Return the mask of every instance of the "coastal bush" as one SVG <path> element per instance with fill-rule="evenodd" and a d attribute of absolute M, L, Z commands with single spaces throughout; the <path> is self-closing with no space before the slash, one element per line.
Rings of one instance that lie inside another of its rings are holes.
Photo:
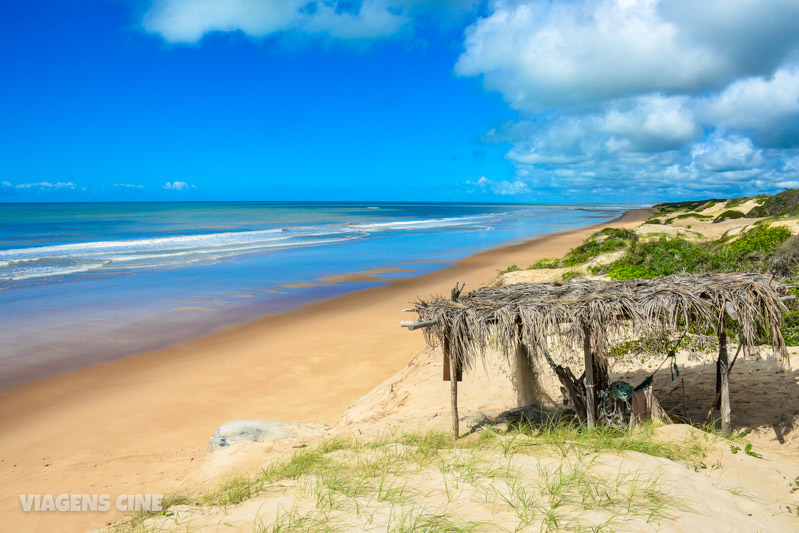
<path fill-rule="evenodd" d="M 562 259 L 542 259 L 533 264 L 530 269 L 568 268 L 579 265 L 603 254 L 615 252 L 632 246 L 638 239 L 637 234 L 632 230 L 620 228 L 605 228 L 589 237 L 584 243 L 573 249 Z"/>
<path fill-rule="evenodd" d="M 786 313 L 784 317 L 784 323 L 781 331 L 784 339 L 787 346 L 799 346 L 799 311 L 794 310 Z"/>
<path fill-rule="evenodd" d="M 561 277 L 563 281 L 567 281 L 576 277 L 580 276 L 582 274 L 579 272 L 574 270 L 570 270 L 568 271 L 563 273 Z"/>
<path fill-rule="evenodd" d="M 522 269 L 516 265 L 514 264 L 501 271 L 500 271 L 499 275 L 500 275 L 512 272 L 521 271 Z"/>
<path fill-rule="evenodd" d="M 632 265 L 619 262 L 613 262 L 609 267 L 606 273 L 613 280 L 647 279 L 657 277 L 657 274 L 651 271 L 636 265 Z"/>
<path fill-rule="evenodd" d="M 651 218 L 646 221 L 642 224 L 659 224 L 659 225 L 664 223 L 663 221 L 657 218 Z"/>
<path fill-rule="evenodd" d="M 786 277 L 796 273 L 799 266 L 799 235 L 790 238 L 784 242 L 780 248 L 776 250 L 771 259 L 769 270 L 777 276 Z"/>
<path fill-rule="evenodd" d="M 753 201 L 757 202 L 761 204 L 771 196 L 768 195 L 759 195 L 751 197 L 740 197 L 728 200 L 725 207 L 728 209 L 733 209 L 731 208 L 737 207 L 749 201 Z"/>
<path fill-rule="evenodd" d="M 747 218 L 777 217 L 790 216 L 794 216 L 799 214 L 799 189 L 791 189 L 765 198 L 762 204 L 751 209 L 747 214 Z"/>
<path fill-rule="evenodd" d="M 708 209 L 721 202 L 726 201 L 723 199 L 711 199 L 709 200 L 686 201 L 678 202 L 669 202 L 657 204 L 653 207 L 657 210 L 658 214 L 666 214 L 684 210 L 697 211 Z"/>
<path fill-rule="evenodd" d="M 719 223 L 726 220 L 744 218 L 745 214 L 740 211 L 730 209 L 725 211 L 716 217 L 713 221 L 713 223 Z"/>
<path fill-rule="evenodd" d="M 692 213 L 687 213 L 675 216 L 670 218 L 665 221 L 666 224 L 670 224 L 672 222 L 676 220 L 682 220 L 692 218 L 702 221 L 706 221 L 713 220 L 713 217 L 710 215 L 699 214 L 701 213 L 690 212 Z"/>
<path fill-rule="evenodd" d="M 706 243 L 694 243 L 678 237 L 663 236 L 658 239 L 644 242 L 637 242 L 622 258 L 609 264 L 593 268 L 593 273 L 605 273 L 615 280 L 658 277 L 681 273 L 749 271 L 765 272 L 771 266 L 771 258 L 791 236 L 790 231 L 784 227 L 759 226 L 736 237 L 726 237 Z"/>

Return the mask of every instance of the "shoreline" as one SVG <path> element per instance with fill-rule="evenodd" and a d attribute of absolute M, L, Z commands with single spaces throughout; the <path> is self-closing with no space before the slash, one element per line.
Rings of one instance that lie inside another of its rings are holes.
<path fill-rule="evenodd" d="M 606 221 L 624 212 L 618 208 L 552 210 L 542 206 L 518 211 L 483 213 L 483 208 L 456 213 L 455 226 L 465 223 L 470 230 L 465 232 L 447 227 L 445 213 L 433 212 L 428 219 L 418 212 L 404 213 L 440 228 L 431 235 L 381 230 L 380 226 L 392 227 L 403 222 L 376 222 L 375 229 L 333 245 L 291 245 L 268 253 L 247 251 L 207 261 L 188 262 L 179 267 L 133 269 L 127 274 L 122 270 L 106 272 L 101 268 L 61 279 L 36 278 L 0 284 L 0 295 L 5 306 L 3 348 L 0 358 L 0 392 L 35 381 L 135 355 L 160 350 L 272 315 L 294 310 L 312 302 L 389 283 L 392 278 L 409 276 L 417 277 L 448 266 L 467 255 L 551 233 Z M 354 212 L 343 218 L 361 221 L 342 224 L 342 214 L 330 213 L 334 232 L 366 223 Z M 328 216 L 301 211 L 282 229 L 303 234 L 302 216 Z M 479 220 L 498 222 L 492 231 L 482 231 Z M 78 255 L 92 249 L 91 242 L 85 242 Z M 113 239 L 109 243 L 141 242 Z M 138 243 L 129 257 L 136 258 Z M 175 240 L 174 235 L 157 240 Z M 113 264 L 111 253 L 104 259 Z"/>
<path fill-rule="evenodd" d="M 208 440 L 215 429 L 229 420 L 249 418 L 334 424 L 347 407 L 407 364 L 424 346 L 423 338 L 398 327 L 408 315 L 401 311 L 417 297 L 447 293 L 456 279 L 465 280 L 469 291 L 491 280 L 497 271 L 511 264 L 527 265 L 542 257 L 560 257 L 600 228 L 610 226 L 634 227 L 647 218 L 651 209 L 635 209 L 611 221 L 541 236 L 526 242 L 489 249 L 456 261 L 455 265 L 415 277 L 387 280 L 385 285 L 355 291 L 303 305 L 298 309 L 264 317 L 160 350 L 138 354 L 14 387 L 0 392 L 0 457 L 3 461 L 3 491 L 0 495 L 0 510 L 14 530 L 49 530 L 79 531 L 100 526 L 116 517 L 111 514 L 21 513 L 18 494 L 162 492 L 174 487 L 204 459 Z"/>

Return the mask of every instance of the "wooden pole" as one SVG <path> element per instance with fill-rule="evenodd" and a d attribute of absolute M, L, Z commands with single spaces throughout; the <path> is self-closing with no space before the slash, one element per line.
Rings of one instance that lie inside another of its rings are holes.
<path fill-rule="evenodd" d="M 517 335 L 517 342 L 515 353 L 513 369 L 514 373 L 514 384 L 516 389 L 517 407 L 522 407 L 535 404 L 538 399 L 536 392 L 537 376 L 532 367 L 530 361 L 528 348 L 523 342 L 523 333 L 519 325 Z"/>
<path fill-rule="evenodd" d="M 730 372 L 727 347 L 727 341 L 726 332 L 722 327 L 718 335 L 719 341 L 719 354 L 717 362 L 717 393 L 720 397 L 721 401 L 722 432 L 729 433 L 731 424 L 731 410 L 729 394 L 729 378 Z"/>
<path fill-rule="evenodd" d="M 713 410 L 716 409 L 719 404 L 721 394 L 721 390 L 719 389 L 716 394 L 715 398 L 704 420 L 705 424 L 709 423 L 712 415 Z M 732 369 L 733 369 L 739 354 L 740 354 L 743 346 L 743 342 L 741 342 L 732 361 L 729 366 L 728 371 L 728 375 L 731 374 Z"/>
<path fill-rule="evenodd" d="M 594 377 L 593 356 L 591 350 L 591 343 L 590 339 L 591 331 L 587 325 L 584 325 L 584 348 L 585 370 L 586 404 L 586 416 L 588 427 L 593 428 L 596 424 L 596 403 Z"/>
<path fill-rule="evenodd" d="M 459 439 L 459 419 L 457 398 L 458 394 L 457 363 L 450 350 L 449 339 L 449 331 L 445 332 L 443 347 L 445 357 L 449 362 L 449 379 L 451 387 L 451 406 L 452 428 L 453 440 Z"/>

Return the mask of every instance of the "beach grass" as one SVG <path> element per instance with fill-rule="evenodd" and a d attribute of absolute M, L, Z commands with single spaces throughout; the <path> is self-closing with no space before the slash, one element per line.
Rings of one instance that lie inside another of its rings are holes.
<path fill-rule="evenodd" d="M 522 424 L 505 431 L 489 427 L 454 442 L 445 432 L 402 433 L 396 431 L 368 441 L 343 437 L 298 450 L 285 460 L 273 462 L 254 472 L 235 476 L 212 488 L 193 494 L 181 493 L 167 496 L 162 514 L 137 513 L 107 529 L 121 533 L 191 529 L 191 523 L 179 524 L 170 508 L 188 507 L 200 511 L 227 509 L 252 500 L 267 499 L 276 494 L 291 495 L 295 505 L 255 519 L 252 530 L 272 533 L 284 531 L 343 531 L 376 528 L 388 531 L 477 531 L 518 530 L 534 526 L 541 531 L 612 531 L 617 523 L 635 518 L 648 523 L 686 506 L 671 495 L 657 475 L 643 470 L 617 471 L 612 475 L 596 470 L 603 454 L 640 453 L 686 464 L 689 468 L 702 462 L 708 449 L 699 436 L 694 442 L 672 443 L 661 440 L 649 425 L 629 433 L 608 428 L 590 429 L 567 422 L 554 421 L 541 425 Z M 469 514 L 469 502 L 476 502 L 496 520 L 486 522 Z"/>

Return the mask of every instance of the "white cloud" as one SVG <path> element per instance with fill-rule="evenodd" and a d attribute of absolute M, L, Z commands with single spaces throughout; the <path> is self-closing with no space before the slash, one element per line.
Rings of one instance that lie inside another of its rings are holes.
<path fill-rule="evenodd" d="M 636 99 L 634 106 L 629 111 L 613 106 L 599 119 L 598 129 L 613 135 L 608 141 L 608 148 L 614 151 L 622 150 L 631 151 L 658 151 L 676 149 L 696 139 L 699 133 L 699 128 L 693 113 L 686 105 L 688 99 L 684 97 L 665 97 L 658 95 L 651 95 Z"/>
<path fill-rule="evenodd" d="M 655 0 L 593 0 L 562 2 L 530 1 L 523 2 L 497 2 L 493 13 L 467 28 L 464 50 L 455 68 L 460 75 L 482 75 L 488 88 L 499 91 L 515 109 L 534 112 L 565 107 L 583 107 L 588 103 L 658 92 L 667 94 L 694 93 L 721 88 L 732 78 L 742 73 L 767 74 L 799 41 L 799 4 L 782 0 L 742 0 L 733 3 L 716 0 L 703 0 L 700 10 L 713 12 L 717 17 L 697 19 L 693 14 L 695 3 L 683 10 L 670 9 L 668 2 Z"/>
<path fill-rule="evenodd" d="M 465 185 L 470 185 L 478 187 L 483 191 L 487 190 L 497 195 L 510 195 L 508 196 L 530 193 L 531 190 L 528 184 L 518 178 L 513 181 L 506 180 L 496 181 L 487 178 L 484 176 L 474 182 L 468 180 Z"/>
<path fill-rule="evenodd" d="M 767 191 L 799 179 L 791 164 L 799 148 L 799 3 L 782 0 L 696 1 L 680 0 L 574 0 L 559 2 L 539 0 L 498 0 L 490 5 L 490 13 L 467 28 L 463 51 L 454 69 L 459 75 L 481 76 L 487 89 L 498 91 L 518 114 L 516 118 L 482 136 L 485 143 L 511 145 L 505 157 L 525 175 L 525 183 L 537 190 L 552 189 L 579 196 L 590 192 L 614 197 L 659 198 L 704 194 L 747 194 Z"/>
<path fill-rule="evenodd" d="M 763 77 L 752 77 L 741 79 L 733 83 L 720 93 L 707 99 L 701 107 L 704 118 L 709 122 L 741 131 L 754 131 L 758 141 L 766 145 L 784 146 L 799 145 L 799 67 L 778 69 L 768 80 Z"/>
<path fill-rule="evenodd" d="M 706 83 L 719 75 L 719 66 L 711 50 L 704 47 L 684 48 L 676 39 L 676 28 L 658 17 L 655 2 L 647 1 L 606 1 L 590 2 L 532 2 L 503 4 L 491 15 L 468 28 L 464 51 L 455 68 L 460 75 L 482 75 L 489 89 L 499 90 L 513 107 L 520 110 L 537 111 L 564 106 L 580 106 L 588 102 L 658 90 L 682 90 Z"/>
<path fill-rule="evenodd" d="M 283 31 L 298 31 L 313 34 L 321 34 L 343 39 L 366 39 L 392 35 L 408 24 L 410 19 L 389 3 L 379 0 L 364 0 L 356 8 L 345 2 L 294 0 L 227 0 L 223 2 L 216 0 L 157 0 L 143 18 L 143 26 L 148 31 L 159 34 L 169 42 L 196 43 L 207 33 L 218 31 L 223 32 L 240 31 L 253 37 L 260 38 Z"/>
<path fill-rule="evenodd" d="M 74 189 L 78 186 L 71 182 L 60 182 L 53 183 L 44 181 L 42 182 L 21 184 L 17 184 L 15 188 L 24 189 L 32 189 L 36 188 L 41 189 Z"/>
<path fill-rule="evenodd" d="M 167 182 L 163 187 L 164 189 L 171 190 L 183 191 L 185 190 L 196 189 L 196 187 L 185 182 L 179 181 L 174 181 L 172 182 Z"/>
<path fill-rule="evenodd" d="M 763 164 L 762 151 L 755 148 L 750 139 L 741 137 L 714 137 L 705 142 L 696 144 L 692 149 L 691 153 L 694 165 L 700 170 L 715 171 L 737 171 L 751 169 Z"/>
<path fill-rule="evenodd" d="M 139 189 L 143 189 L 145 187 L 142 185 L 132 184 L 122 183 L 121 183 L 114 184 L 114 187 L 121 188 Z M 169 185 L 169 183 L 166 184 Z"/>

